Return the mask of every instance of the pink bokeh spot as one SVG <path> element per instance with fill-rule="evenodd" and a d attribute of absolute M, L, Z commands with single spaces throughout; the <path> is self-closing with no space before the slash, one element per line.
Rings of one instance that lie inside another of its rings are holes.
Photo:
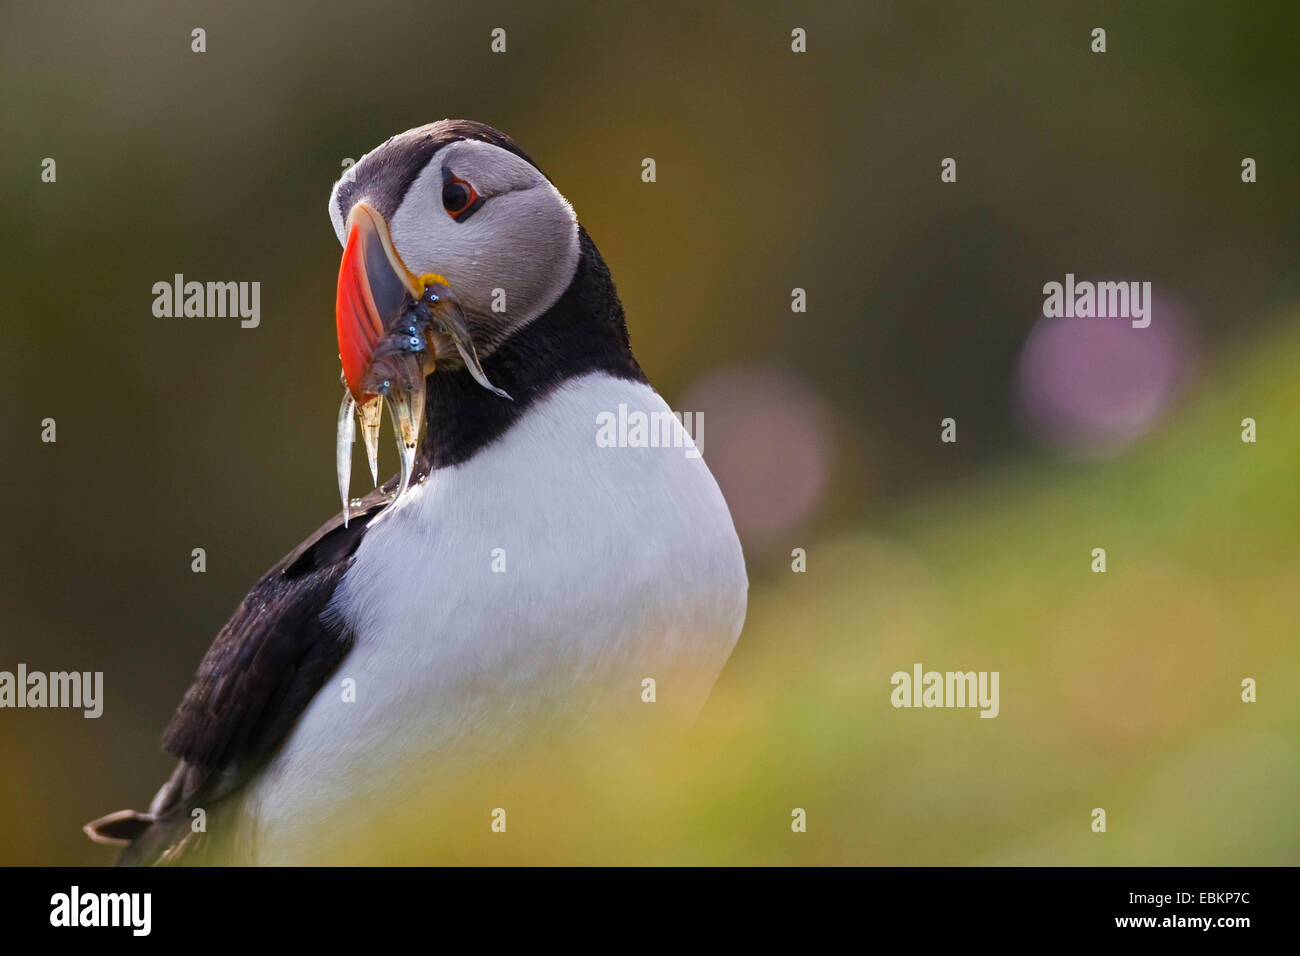
<path fill-rule="evenodd" d="M 803 380 L 780 368 L 734 367 L 709 374 L 689 387 L 679 404 L 681 410 L 702 412 L 704 423 L 703 456 L 718 481 L 741 537 L 770 539 L 795 526 L 814 511 L 824 488 L 833 448 L 830 407 Z"/>
<path fill-rule="evenodd" d="M 1018 398 L 1021 414 L 1031 434 L 1042 443 L 1071 455 L 1090 456 L 1112 454 L 1144 435 L 1165 417 L 1195 368 L 1195 331 L 1184 310 L 1157 295 L 1153 304 L 1151 326 L 1134 329 L 1129 320 L 1120 318 L 1039 318 L 1025 342 L 1019 364 Z"/>

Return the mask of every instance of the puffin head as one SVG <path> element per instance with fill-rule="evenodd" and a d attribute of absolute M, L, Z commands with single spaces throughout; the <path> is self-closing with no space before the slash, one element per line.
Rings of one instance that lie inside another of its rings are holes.
<path fill-rule="evenodd" d="M 332 190 L 328 210 L 344 252 L 339 274 L 336 313 L 339 349 L 346 384 L 358 404 L 384 393 L 385 371 L 400 370 L 402 362 L 382 361 L 400 347 L 417 348 L 422 372 L 479 366 L 476 361 L 552 305 L 572 280 L 579 256 L 579 231 L 574 209 L 510 137 L 484 124 L 461 120 L 442 120 L 392 137 L 349 168 Z M 433 315 L 410 335 L 411 319 L 420 318 L 422 302 Z"/>
<path fill-rule="evenodd" d="M 501 433 L 529 402 L 564 378 L 598 367 L 623 375 L 642 375 L 631 355 L 621 308 L 607 269 L 569 204 L 532 160 L 505 134 L 485 124 L 463 120 L 443 120 L 393 136 L 349 168 L 332 190 L 328 211 L 344 252 L 338 276 L 336 322 L 345 391 L 339 417 L 336 464 L 346 524 L 352 445 L 359 421 L 373 477 L 378 484 L 377 441 L 384 406 L 390 412 L 402 466 L 394 500 L 404 494 L 418 462 L 455 462 Z M 426 393 L 432 396 L 429 407 L 435 453 L 420 445 L 426 424 Z"/>

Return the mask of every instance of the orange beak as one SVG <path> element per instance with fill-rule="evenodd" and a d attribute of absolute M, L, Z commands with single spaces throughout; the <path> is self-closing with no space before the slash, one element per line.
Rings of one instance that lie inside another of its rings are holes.
<path fill-rule="evenodd" d="M 407 269 L 394 248 L 387 225 L 376 210 L 362 201 L 350 210 L 346 225 L 347 237 L 339 272 L 336 302 L 336 320 L 339 350 L 345 380 L 355 400 L 361 404 L 374 396 L 364 391 L 363 382 L 373 362 L 375 348 L 404 307 L 408 296 L 419 299 L 422 284 Z"/>

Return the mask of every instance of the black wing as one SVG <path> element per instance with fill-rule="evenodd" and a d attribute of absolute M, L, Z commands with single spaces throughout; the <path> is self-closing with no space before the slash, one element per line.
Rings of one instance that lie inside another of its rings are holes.
<path fill-rule="evenodd" d="M 391 499 L 391 481 L 365 497 L 345 528 L 340 513 L 265 574 L 248 594 L 213 642 L 163 737 L 163 749 L 181 759 L 177 769 L 155 798 L 149 812 L 119 811 L 86 825 L 86 833 L 100 842 L 129 844 L 118 863 L 171 863 L 200 854 L 203 835 L 191 832 L 190 810 L 200 805 L 210 812 L 214 803 L 238 789 L 278 748 L 289 730 L 350 649 L 353 637 L 321 617 L 371 521 Z"/>

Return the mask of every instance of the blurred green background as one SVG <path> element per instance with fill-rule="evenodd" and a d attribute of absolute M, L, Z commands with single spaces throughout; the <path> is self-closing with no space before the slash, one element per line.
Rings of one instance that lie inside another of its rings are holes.
<path fill-rule="evenodd" d="M 0 6 L 0 169 L 7 223 L 0 238 L 5 524 L 0 552 L 0 669 L 104 670 L 105 714 L 0 710 L 0 863 L 97 863 L 112 857 L 80 835 L 83 821 L 123 806 L 142 808 L 172 767 L 157 741 L 209 641 L 256 578 L 337 508 L 332 461 L 339 386 L 332 309 L 339 250 L 325 203 L 343 164 L 404 129 L 446 116 L 480 119 L 511 133 L 573 203 L 618 281 L 639 360 L 673 407 L 705 413 L 704 451 L 733 507 L 751 572 L 751 608 L 742 639 L 685 751 L 636 755 L 608 764 L 548 762 L 513 803 L 509 840 L 493 839 L 480 802 L 432 819 L 414 804 L 366 850 L 382 859 L 431 862 L 1294 863 L 1300 860 L 1300 656 L 1297 652 L 1300 296 L 1294 3 L 1112 3 L 60 3 Z M 1151 280 L 1157 299 L 1152 329 L 1041 322 L 1043 282 L 1080 279 Z M 892 709 L 888 676 L 919 661 L 936 670 L 1000 670 L 1002 715 Z M 151 286 L 179 272 L 194 280 L 261 281 L 261 327 L 244 331 L 234 319 L 154 319 Z M 808 833 L 790 833 L 790 808 L 808 809 Z M 1108 573 L 1089 573 L 1092 547 L 1108 549 Z M 939 442 L 939 420 L 957 419 L 958 443 Z M 1240 702 L 1241 678 L 1258 680 L 1259 703 Z M 808 53 L 790 53 L 791 28 L 807 29 Z M 208 573 L 190 573 L 191 548 L 207 549 Z M 942 158 L 958 160 L 958 183 L 939 182 Z M 507 29 L 508 53 L 489 52 L 492 28 Z M 1110 815 L 1104 837 L 1088 830 L 1096 806 Z M 57 419 L 58 443 L 39 442 L 43 418 Z M 794 547 L 807 549 L 808 573 L 790 573 Z M 807 289 L 807 313 L 790 312 L 792 288 Z M 1258 161 L 1258 183 L 1241 183 L 1244 156 Z M 1088 50 L 1096 26 L 1107 29 L 1108 53 Z M 1258 443 L 1239 440 L 1246 416 L 1258 420 Z M 192 28 L 207 30 L 207 53 L 191 53 Z M 657 159 L 658 182 L 640 182 L 645 156 Z M 42 158 L 57 160 L 57 183 L 40 181 Z"/>

